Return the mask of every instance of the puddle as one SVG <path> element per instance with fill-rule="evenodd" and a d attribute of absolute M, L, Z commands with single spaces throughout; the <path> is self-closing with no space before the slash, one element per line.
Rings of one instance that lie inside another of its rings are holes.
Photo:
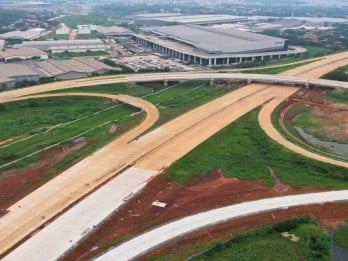
<path fill-rule="evenodd" d="M 342 144 L 334 142 L 328 141 L 324 141 L 320 140 L 312 135 L 305 132 L 302 128 L 298 127 L 295 127 L 300 136 L 307 142 L 312 145 L 316 147 L 318 147 L 337 155 L 345 157 L 348 157 L 348 144 Z"/>

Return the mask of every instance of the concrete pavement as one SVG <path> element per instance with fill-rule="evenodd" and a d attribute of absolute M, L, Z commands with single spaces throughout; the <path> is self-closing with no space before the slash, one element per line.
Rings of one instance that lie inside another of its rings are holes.
<path fill-rule="evenodd" d="M 56 221 L 44 228 L 25 242 L 17 249 L 3 259 L 5 261 L 13 261 L 24 260 L 28 261 L 49 260 L 57 260 L 66 251 L 78 243 L 82 239 L 95 229 L 99 224 L 119 208 L 123 204 L 125 200 L 133 196 L 143 188 L 151 177 L 158 174 L 157 171 L 146 170 L 138 168 L 131 167 L 110 181 L 90 195 L 80 203 L 76 205 L 59 217 Z"/>
<path fill-rule="evenodd" d="M 152 230 L 130 240 L 113 249 L 96 259 L 98 261 L 105 261 L 116 260 L 121 261 L 132 260 L 169 241 L 201 229 L 229 221 L 230 220 L 239 218 L 264 212 L 269 212 L 277 209 L 316 204 L 322 204 L 327 202 L 348 201 L 348 190 L 342 191 L 337 191 L 314 193 L 288 196 L 264 199 L 237 204 L 204 212 L 183 218 Z"/>

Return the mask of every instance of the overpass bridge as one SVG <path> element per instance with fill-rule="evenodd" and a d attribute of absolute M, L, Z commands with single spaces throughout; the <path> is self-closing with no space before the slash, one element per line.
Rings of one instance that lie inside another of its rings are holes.
<path fill-rule="evenodd" d="M 323 87 L 333 89 L 348 89 L 348 83 L 346 82 L 322 79 L 316 79 L 303 77 L 293 76 L 274 75 L 262 74 L 234 73 L 187 72 L 181 72 L 179 73 L 169 73 L 147 74 L 128 75 L 124 75 L 121 77 L 112 77 L 100 78 L 100 80 L 96 78 L 92 81 L 89 79 L 78 80 L 74 82 L 80 86 L 83 85 L 94 85 L 100 83 L 106 83 L 115 82 L 141 82 L 164 81 L 165 85 L 169 81 L 192 80 L 204 79 L 212 82 L 215 80 L 235 80 L 244 81 L 248 83 L 264 83 L 297 86 L 302 86 L 307 88 L 312 87 Z"/>
<path fill-rule="evenodd" d="M 191 73 L 175 73 L 163 75 L 159 74 L 152 75 L 146 76 L 147 75 L 142 75 L 138 77 L 130 77 L 129 81 L 134 82 L 164 81 L 165 83 L 169 81 L 190 80 L 199 80 L 197 79 L 209 80 L 212 82 L 215 80 L 236 80 L 245 81 L 249 84 L 250 83 L 263 83 L 299 86 L 302 86 L 307 88 L 312 87 L 323 87 L 333 89 L 348 89 L 348 82 L 344 82 L 331 80 L 309 78 L 293 76 L 272 75 L 264 74 L 233 73 L 206 73 L 198 72 L 194 73 L 190 72 Z"/>

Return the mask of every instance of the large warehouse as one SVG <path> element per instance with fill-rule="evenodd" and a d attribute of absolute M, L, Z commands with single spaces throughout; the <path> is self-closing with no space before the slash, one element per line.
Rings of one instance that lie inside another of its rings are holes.
<path fill-rule="evenodd" d="M 232 29 L 221 29 L 192 25 L 179 25 L 175 26 L 168 26 L 143 28 L 144 34 L 133 35 L 133 39 L 137 42 L 153 49 L 158 52 L 163 53 L 187 62 L 191 62 L 209 66 L 224 65 L 239 63 L 245 61 L 259 61 L 276 57 L 287 56 L 293 54 L 299 54 L 305 52 L 305 49 L 301 48 L 292 49 L 288 47 L 288 43 L 285 39 L 273 37 Z"/>
<path fill-rule="evenodd" d="M 13 46 L 16 48 L 29 47 L 36 48 L 45 51 L 49 51 L 53 53 L 57 53 L 67 51 L 71 52 L 75 52 L 96 51 L 104 51 L 108 49 L 108 46 L 104 44 L 103 40 L 96 39 L 91 40 L 69 40 L 47 41 L 36 41 L 24 42 L 21 44 Z"/>

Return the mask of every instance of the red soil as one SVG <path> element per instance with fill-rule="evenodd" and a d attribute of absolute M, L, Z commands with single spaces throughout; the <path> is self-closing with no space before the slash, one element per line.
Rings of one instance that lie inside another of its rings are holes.
<path fill-rule="evenodd" d="M 57 165 L 63 158 L 76 151 L 80 150 L 85 147 L 88 143 L 82 142 L 70 147 L 65 147 L 58 149 L 54 149 L 43 153 L 38 156 L 40 162 L 34 166 L 28 168 L 23 170 L 14 170 L 8 171 L 1 173 L 0 180 L 0 212 L 3 211 L 24 196 L 28 194 L 58 174 L 59 173 L 49 175 L 50 169 Z"/>
<path fill-rule="evenodd" d="M 99 227 L 76 248 L 67 255 L 63 260 L 85 260 L 104 251 L 113 240 L 126 240 L 132 236 L 158 225 L 178 218 L 210 209 L 224 206 L 235 203 L 262 198 L 315 191 L 320 190 L 315 188 L 306 188 L 296 189 L 289 187 L 287 191 L 280 191 L 272 188 L 268 188 L 264 186 L 262 181 L 241 181 L 237 179 L 233 179 L 225 178 L 219 170 L 214 170 L 206 177 L 200 179 L 198 178 L 192 180 L 182 187 L 178 187 L 172 182 L 167 180 L 163 174 L 156 177 L 147 185 L 145 189 Z M 151 205 L 156 200 L 168 204 L 165 208 L 156 207 Z"/>
<path fill-rule="evenodd" d="M 344 104 L 339 104 L 333 103 L 326 99 L 326 94 L 327 90 L 319 88 L 312 89 L 302 89 L 297 92 L 291 97 L 289 98 L 287 102 L 283 107 L 281 111 L 281 117 L 288 121 L 293 121 L 299 114 L 296 107 L 307 105 L 311 106 L 311 116 L 315 122 L 322 123 L 322 127 L 316 131 L 314 128 L 313 132 L 319 132 L 323 133 L 329 137 L 332 137 L 343 143 L 348 140 L 348 106 Z"/>
<path fill-rule="evenodd" d="M 148 258 L 160 255 L 164 255 L 181 260 L 200 251 L 194 245 L 207 243 L 219 239 L 232 237 L 244 231 L 255 229 L 261 225 L 275 223 L 289 219 L 305 215 L 309 215 L 319 220 L 320 223 L 325 227 L 334 227 L 345 222 L 348 215 L 348 205 L 341 203 L 327 203 L 327 204 L 293 208 L 285 210 L 281 210 L 265 214 L 261 214 L 230 221 L 213 227 L 201 230 L 195 233 L 190 234 L 174 241 L 157 249 L 143 257 L 139 260 L 145 260 Z"/>

